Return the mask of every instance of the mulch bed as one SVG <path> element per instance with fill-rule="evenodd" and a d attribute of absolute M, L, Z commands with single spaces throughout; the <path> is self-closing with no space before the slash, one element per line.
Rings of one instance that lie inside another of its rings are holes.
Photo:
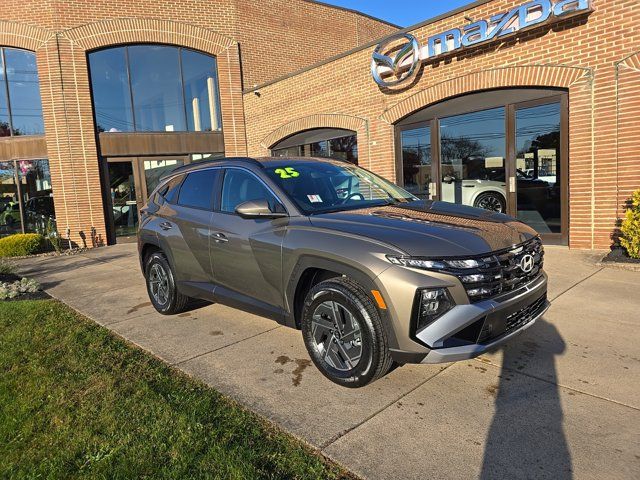
<path fill-rule="evenodd" d="M 614 248 L 610 253 L 605 256 L 602 260 L 603 263 L 608 263 L 626 265 L 630 265 L 640 267 L 640 259 L 635 259 L 628 256 L 626 252 L 623 248 Z"/>

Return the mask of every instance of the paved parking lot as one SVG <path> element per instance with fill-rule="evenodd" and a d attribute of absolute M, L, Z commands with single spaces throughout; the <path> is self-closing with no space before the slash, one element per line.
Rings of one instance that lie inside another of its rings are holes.
<path fill-rule="evenodd" d="M 640 479 L 640 273 L 599 267 L 596 262 L 599 255 L 552 247 L 546 248 L 552 306 L 545 318 L 499 352 L 456 364 L 404 366 L 362 390 L 341 389 L 324 378 L 310 362 L 299 333 L 268 320 L 215 304 L 174 317 L 158 316 L 150 305 L 138 266 L 135 245 L 124 244 L 69 257 L 28 259 L 18 263 L 22 274 L 38 279 L 49 293 L 99 323 L 263 415 L 363 477 L 375 479 L 404 478 L 465 478 Z"/>

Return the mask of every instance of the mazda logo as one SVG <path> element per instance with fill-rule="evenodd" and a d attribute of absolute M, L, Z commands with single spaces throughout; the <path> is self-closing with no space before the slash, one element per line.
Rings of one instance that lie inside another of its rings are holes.
<path fill-rule="evenodd" d="M 525 273 L 530 273 L 534 268 L 535 264 L 535 260 L 533 256 L 529 254 L 527 254 L 522 257 L 519 264 L 520 269 Z"/>
<path fill-rule="evenodd" d="M 400 84 L 413 76 L 414 73 L 421 62 L 420 55 L 420 46 L 417 40 L 414 36 L 405 33 L 392 36 L 384 40 L 377 46 L 372 55 L 371 69 L 373 77 L 376 83 L 382 87 L 388 87 Z M 385 54 L 391 44 L 396 44 L 400 41 L 404 42 L 399 47 L 393 49 L 393 56 Z M 389 73 L 393 75 L 388 80 L 382 79 L 382 73 Z"/>

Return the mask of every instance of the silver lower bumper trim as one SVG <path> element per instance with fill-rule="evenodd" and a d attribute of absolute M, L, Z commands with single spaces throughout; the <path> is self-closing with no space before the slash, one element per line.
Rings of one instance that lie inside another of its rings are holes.
<path fill-rule="evenodd" d="M 548 302 L 544 309 L 535 317 L 531 321 L 519 328 L 503 336 L 488 344 L 477 344 L 445 348 L 435 349 L 430 351 L 421 363 L 426 364 L 432 364 L 453 362 L 470 359 L 478 356 L 499 346 L 533 326 L 539 318 L 545 314 L 549 308 L 550 304 Z"/>

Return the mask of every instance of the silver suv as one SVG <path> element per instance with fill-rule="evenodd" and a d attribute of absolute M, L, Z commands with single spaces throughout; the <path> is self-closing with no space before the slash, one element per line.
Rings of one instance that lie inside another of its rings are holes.
<path fill-rule="evenodd" d="M 326 377 L 345 387 L 361 387 L 385 375 L 394 364 L 451 362 L 471 358 L 491 349 L 532 325 L 548 308 L 546 275 L 543 271 L 543 249 L 537 233 L 516 219 L 499 213 L 447 203 L 421 200 L 406 191 L 353 164 L 333 160 L 301 158 L 230 158 L 180 167 L 161 182 L 140 214 L 139 253 L 151 303 L 162 314 L 176 314 L 185 309 L 192 298 L 225 304 L 269 318 L 289 327 L 300 329 L 311 359 Z"/>

